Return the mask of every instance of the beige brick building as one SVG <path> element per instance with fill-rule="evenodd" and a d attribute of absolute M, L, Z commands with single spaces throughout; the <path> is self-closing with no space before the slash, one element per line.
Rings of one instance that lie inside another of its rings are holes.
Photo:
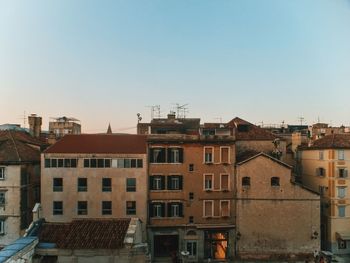
<path fill-rule="evenodd" d="M 260 153 L 253 155 L 239 156 L 236 173 L 237 183 L 237 235 L 238 239 L 236 247 L 239 258 L 262 259 L 269 260 L 281 258 L 292 258 L 299 257 L 303 259 L 306 257 L 312 257 L 313 250 L 319 250 L 320 246 L 320 199 L 319 195 L 296 184 L 291 182 L 291 167 L 284 163 L 264 153 Z"/>
<path fill-rule="evenodd" d="M 139 217 L 142 223 L 144 232 L 147 215 L 147 170 L 146 147 L 146 137 L 141 135 L 82 134 L 80 135 L 68 135 L 46 150 L 42 155 L 42 206 L 44 218 L 49 222 L 70 222 L 74 219 L 91 218 L 124 218 Z"/>
<path fill-rule="evenodd" d="M 348 173 L 350 166 L 350 135 L 342 134 L 331 134 L 317 140 L 310 146 L 299 147 L 298 152 L 298 161 L 301 180 L 304 185 L 320 193 L 321 197 L 321 216 L 322 248 L 330 250 L 334 253 L 339 254 L 350 254 L 350 194 L 349 190 L 350 184 Z"/>

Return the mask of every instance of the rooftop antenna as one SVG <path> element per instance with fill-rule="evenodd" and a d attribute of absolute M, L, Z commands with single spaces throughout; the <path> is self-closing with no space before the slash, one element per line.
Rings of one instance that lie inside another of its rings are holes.
<path fill-rule="evenodd" d="M 145 106 L 151 109 L 151 119 L 152 121 L 155 117 L 157 118 L 161 118 L 161 116 L 160 105 L 153 105 L 149 106 Z"/>
<path fill-rule="evenodd" d="M 301 116 L 299 117 L 298 118 L 298 119 L 300 122 L 301 127 L 303 124 L 303 120 L 304 122 L 305 118 Z"/>
<path fill-rule="evenodd" d="M 222 117 L 218 117 L 213 119 L 218 120 L 219 120 L 221 124 L 222 122 Z"/>
<path fill-rule="evenodd" d="M 188 110 L 188 104 L 186 104 L 180 105 L 179 103 L 175 103 L 176 107 L 177 118 L 181 118 L 185 119 L 186 117 L 186 113 L 190 112 Z"/>
<path fill-rule="evenodd" d="M 26 128 L 26 119 L 27 119 L 26 115 L 26 111 L 24 111 L 23 115 L 20 115 L 20 119 L 24 120 L 23 121 L 23 128 Z"/>

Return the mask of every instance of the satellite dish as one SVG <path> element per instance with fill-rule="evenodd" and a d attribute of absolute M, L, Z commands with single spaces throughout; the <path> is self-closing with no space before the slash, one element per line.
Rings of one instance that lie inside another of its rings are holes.
<path fill-rule="evenodd" d="M 181 251 L 181 255 L 184 256 L 188 256 L 190 253 L 187 251 Z"/>

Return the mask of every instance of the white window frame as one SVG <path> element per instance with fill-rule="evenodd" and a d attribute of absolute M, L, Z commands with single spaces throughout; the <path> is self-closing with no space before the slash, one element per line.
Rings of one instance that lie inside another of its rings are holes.
<path fill-rule="evenodd" d="M 154 176 L 153 181 L 153 190 L 161 190 L 162 186 L 162 178 L 157 176 Z"/>
<path fill-rule="evenodd" d="M 338 168 L 338 177 L 341 178 L 347 178 L 348 176 L 348 170 L 345 168 Z M 343 171 L 342 174 L 342 176 L 340 176 L 340 171 L 342 170 Z"/>
<path fill-rule="evenodd" d="M 180 178 L 177 176 L 173 176 L 171 177 L 170 178 L 171 189 L 173 190 L 179 190 L 180 188 Z"/>
<path fill-rule="evenodd" d="M 230 200 L 220 200 L 220 216 L 223 217 L 230 217 Z M 222 204 L 223 203 L 227 203 L 228 209 L 228 213 L 227 215 L 223 215 Z"/>
<path fill-rule="evenodd" d="M 153 217 L 162 217 L 162 205 L 160 204 L 153 204 Z"/>
<path fill-rule="evenodd" d="M 324 152 L 325 151 L 321 150 L 319 152 L 319 160 L 324 160 Z"/>
<path fill-rule="evenodd" d="M 214 200 L 203 200 L 203 216 L 204 218 L 213 217 L 214 215 Z M 205 210 L 206 212 L 205 207 L 206 209 L 206 203 L 211 203 L 211 209 L 212 207 L 211 215 L 206 215 Z"/>
<path fill-rule="evenodd" d="M 5 167 L 0 167 L 0 180 L 5 180 L 5 171 L 6 171 Z"/>
<path fill-rule="evenodd" d="M 343 149 L 339 149 L 338 152 L 338 160 L 345 160 L 345 151 Z"/>
<path fill-rule="evenodd" d="M 221 146 L 220 149 L 220 163 L 224 163 L 222 160 L 222 149 L 228 149 L 228 157 L 227 162 L 224 162 L 228 164 L 232 163 L 230 161 L 230 147 L 228 146 Z"/>
<path fill-rule="evenodd" d="M 342 198 L 342 199 L 346 197 L 347 191 L 347 187 L 340 186 L 338 187 L 337 188 L 337 196 L 338 198 Z"/>
<path fill-rule="evenodd" d="M 230 189 L 230 175 L 226 173 L 221 173 L 220 176 L 220 190 L 223 191 L 227 191 L 225 190 L 229 191 Z M 223 176 L 227 176 L 228 178 L 228 182 L 227 189 L 223 188 L 222 185 L 222 178 Z"/>
<path fill-rule="evenodd" d="M 203 174 L 203 190 L 206 191 L 210 190 L 211 192 L 214 188 L 214 174 Z M 211 177 L 210 183 L 211 181 L 210 185 L 210 189 L 208 186 L 207 188 L 207 182 L 206 177 L 209 176 Z"/>
<path fill-rule="evenodd" d="M 197 257 L 198 251 L 198 245 L 196 240 L 187 240 L 186 243 L 186 250 L 189 252 L 189 257 L 192 258 L 192 259 Z M 188 250 L 188 244 L 191 244 L 190 247 L 191 245 L 191 249 L 190 250 L 192 251 L 188 251 L 187 248 Z M 194 248 L 193 244 L 197 244 L 195 246 L 196 250 L 195 248 L 195 253 L 192 252 L 194 252 Z"/>
<path fill-rule="evenodd" d="M 340 206 L 338 206 L 338 217 L 344 218 L 345 216 L 346 218 L 346 206 L 344 205 Z M 343 211 L 340 209 L 345 209 Z"/>
<path fill-rule="evenodd" d="M 203 149 L 203 163 L 214 163 L 214 147 L 212 146 L 205 146 Z M 211 149 L 211 156 L 210 160 L 208 159 L 207 161 L 206 149 Z"/>
<path fill-rule="evenodd" d="M 171 163 L 180 163 L 180 152 L 179 148 L 171 147 L 170 146 L 170 151 L 171 157 L 170 155 L 170 160 L 173 159 L 173 162 Z"/>
<path fill-rule="evenodd" d="M 180 217 L 180 208 L 179 204 L 171 204 L 171 217 Z"/>

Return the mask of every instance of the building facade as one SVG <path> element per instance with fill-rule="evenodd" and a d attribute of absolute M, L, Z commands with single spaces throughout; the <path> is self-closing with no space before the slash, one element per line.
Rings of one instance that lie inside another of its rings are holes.
<path fill-rule="evenodd" d="M 312 258 L 313 251 L 320 249 L 320 198 L 318 194 L 291 182 L 291 167 L 284 163 L 264 153 L 259 153 L 252 156 L 246 156 L 241 160 L 237 164 L 236 174 L 237 178 L 237 220 L 236 225 L 238 238 L 236 248 L 238 257 L 245 259 L 261 259 L 265 260 L 288 259 L 304 259 L 308 257 Z"/>
<path fill-rule="evenodd" d="M 146 140 L 145 136 L 136 135 L 91 134 L 89 135 L 68 135 L 46 150 L 42 155 L 42 206 L 44 219 L 49 222 L 70 222 L 74 219 L 99 218 L 126 218 L 137 217 L 142 221 L 145 238 L 145 226 L 147 218 L 147 167 Z"/>
<path fill-rule="evenodd" d="M 79 120 L 74 118 L 70 118 L 65 116 L 57 118 L 52 118 L 53 120 L 49 122 L 49 132 L 50 134 L 54 134 L 56 139 L 58 139 L 68 134 L 81 134 L 81 125 Z"/>
<path fill-rule="evenodd" d="M 32 137 L 27 133 L 23 131 L 8 130 L 0 131 L 0 248 L 12 242 L 22 235 L 24 231 L 32 221 L 32 210 L 36 202 L 40 202 L 40 157 L 42 142 Z"/>
<path fill-rule="evenodd" d="M 234 231 L 233 180 L 235 155 L 234 140 L 233 136 L 207 136 L 171 134 L 167 135 L 148 135 L 149 166 L 149 208 L 148 235 L 153 258 L 180 258 L 185 254 L 187 262 L 202 262 L 206 260 L 228 260 L 234 257 Z"/>
<path fill-rule="evenodd" d="M 339 254 L 350 254 L 350 194 L 349 190 L 350 184 L 348 174 L 350 167 L 350 135 L 342 134 L 331 134 L 315 141 L 309 146 L 299 147 L 297 156 L 300 174 L 299 175 L 301 180 L 304 185 L 320 193 L 321 197 L 321 224 L 322 248 L 330 250 L 334 253 Z"/>

